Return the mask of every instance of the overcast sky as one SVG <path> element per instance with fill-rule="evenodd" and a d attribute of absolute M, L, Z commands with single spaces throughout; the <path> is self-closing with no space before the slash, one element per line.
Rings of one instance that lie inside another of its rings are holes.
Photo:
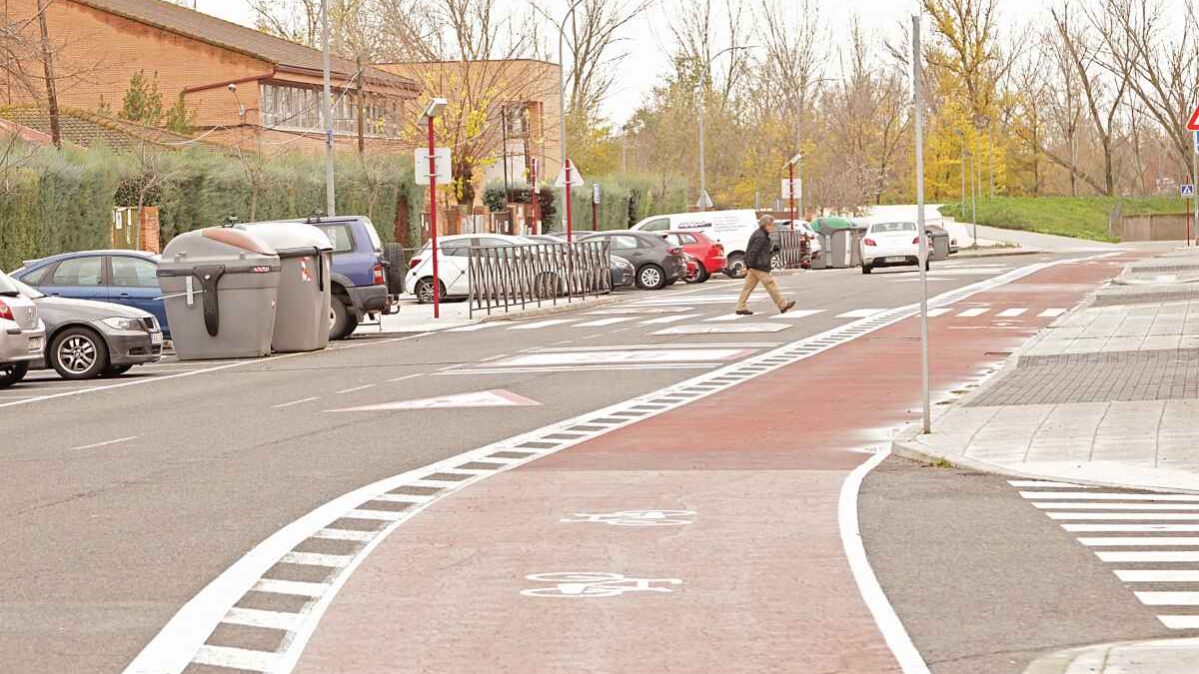
<path fill-rule="evenodd" d="M 667 70 L 672 43 L 668 27 L 670 12 L 686 3 L 699 2 L 703 0 L 656 0 L 656 5 L 629 26 L 621 47 L 629 54 L 619 68 L 618 83 L 605 106 L 605 116 L 618 124 L 626 120 Z M 864 28 L 881 42 L 884 36 L 894 40 L 905 27 L 910 28 L 910 17 L 918 5 L 918 0 L 814 0 L 834 41 L 844 35 L 853 15 L 860 17 Z M 245 25 L 253 25 L 252 16 L 245 0 L 196 0 L 199 10 Z M 1005 24 L 1027 21 L 1042 12 L 1047 5 L 1046 0 L 1000 0 L 1002 18 Z M 757 6 L 757 2 L 746 0 L 712 0 L 714 13 L 723 17 L 726 2 L 743 3 L 747 6 Z M 569 6 L 568 0 L 545 0 L 542 4 L 549 7 L 552 14 L 561 15 Z M 522 10 L 528 6 L 527 0 L 500 0 L 501 4 L 509 2 L 513 8 Z M 783 0 L 788 5 L 799 6 L 799 0 Z M 752 45 L 753 37 L 748 35 L 747 39 Z M 547 27 L 546 34 L 553 32 Z"/>

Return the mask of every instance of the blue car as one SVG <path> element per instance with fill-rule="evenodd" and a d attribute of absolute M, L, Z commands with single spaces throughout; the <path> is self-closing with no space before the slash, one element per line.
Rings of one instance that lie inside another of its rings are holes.
<path fill-rule="evenodd" d="M 158 255 L 151 253 L 128 250 L 98 250 L 62 254 L 29 261 L 10 275 L 49 296 L 109 302 L 133 307 L 154 314 L 166 335 L 170 334 L 163 300 L 157 277 Z"/>

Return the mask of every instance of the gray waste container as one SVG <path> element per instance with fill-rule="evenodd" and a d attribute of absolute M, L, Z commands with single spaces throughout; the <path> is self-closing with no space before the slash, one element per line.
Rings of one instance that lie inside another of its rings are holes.
<path fill-rule="evenodd" d="M 851 266 L 852 254 L 853 231 L 849 229 L 836 229 L 831 231 L 831 242 L 828 251 L 827 266 L 831 268 L 846 268 Z"/>
<path fill-rule="evenodd" d="M 249 232 L 232 228 L 208 228 L 179 235 L 169 243 L 163 251 L 158 273 L 176 353 L 181 360 L 262 357 L 270 354 L 274 328 L 281 263 L 273 248 Z"/>
<path fill-rule="evenodd" d="M 931 240 L 930 261 L 939 261 L 948 259 L 950 255 L 950 235 L 946 232 L 933 232 L 929 235 Z"/>
<path fill-rule="evenodd" d="M 828 260 L 830 255 L 831 245 L 831 238 L 827 232 L 817 232 L 819 239 L 821 250 L 819 254 L 814 254 L 812 258 L 811 269 L 816 270 L 828 268 Z"/>
<path fill-rule="evenodd" d="M 319 350 L 328 346 L 331 317 L 331 286 L 330 281 L 331 259 L 333 247 L 325 233 L 320 229 L 308 224 L 289 222 L 238 225 L 238 229 L 244 229 L 274 248 L 282 264 L 274 333 L 271 345 L 274 352 L 297 352 Z"/>

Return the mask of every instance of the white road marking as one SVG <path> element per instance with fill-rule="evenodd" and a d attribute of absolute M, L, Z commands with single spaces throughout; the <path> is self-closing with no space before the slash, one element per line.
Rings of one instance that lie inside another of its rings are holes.
<path fill-rule="evenodd" d="M 1121 581 L 1128 582 L 1167 583 L 1180 582 L 1199 582 L 1199 570 L 1115 570 L 1114 572 Z"/>
<path fill-rule="evenodd" d="M 1199 513 L 1139 513 L 1103 512 L 1099 513 L 1091 512 L 1052 512 L 1046 513 L 1052 520 L 1079 520 L 1094 521 L 1098 520 L 1107 521 L 1117 520 L 1130 521 L 1199 521 Z"/>
<path fill-rule="evenodd" d="M 718 316 L 706 319 L 707 322 L 728 322 L 742 320 L 749 317 L 749 316 L 733 313 Z"/>
<path fill-rule="evenodd" d="M 492 321 L 490 322 L 480 323 L 451 329 L 446 332 L 472 332 L 501 326 L 501 323 L 497 321 Z"/>
<path fill-rule="evenodd" d="M 659 307 L 637 307 L 633 306 L 621 308 L 606 309 L 588 312 L 584 315 L 593 316 L 634 315 L 654 315 L 664 313 L 685 313 L 691 311 L 693 308 L 682 306 L 667 305 Z"/>
<path fill-rule="evenodd" d="M 578 324 L 574 327 L 603 327 L 629 321 L 634 320 L 634 317 L 613 317 L 609 318 L 605 318 Z"/>
<path fill-rule="evenodd" d="M 1077 539 L 1082 545 L 1090 547 L 1164 547 L 1187 546 L 1199 546 L 1199 537 L 1158 537 L 1147 536 L 1143 537 L 1081 537 Z"/>
<path fill-rule="evenodd" d="M 1061 500 L 1076 499 L 1114 501 L 1162 501 L 1199 503 L 1199 495 L 1181 494 L 1135 493 L 1103 492 L 1033 492 L 1021 491 L 1020 494 L 1027 499 L 1050 500 Z"/>
<path fill-rule="evenodd" d="M 1087 489 L 1092 487 L 1071 483 L 1050 481 L 1028 480 L 1009 480 L 1008 484 L 1014 487 L 1021 488 L 1064 488 Z"/>
<path fill-rule="evenodd" d="M 1100 551 L 1095 553 L 1101 561 L 1119 563 L 1156 563 L 1195 562 L 1199 561 L 1199 551 L 1189 550 L 1187 551 Z"/>
<path fill-rule="evenodd" d="M 224 623 L 289 631 L 294 630 L 303 616 L 301 614 L 235 607 L 230 609 L 223 621 Z"/>
<path fill-rule="evenodd" d="M 776 333 L 793 327 L 784 323 L 768 323 L 730 322 L 728 323 L 682 325 L 674 326 L 650 333 L 654 336 L 721 334 Z"/>
<path fill-rule="evenodd" d="M 124 670 L 124 674 L 179 674 L 191 664 L 220 620 L 269 570 L 298 545 L 370 499 L 410 483 L 414 479 L 470 462 L 495 460 L 490 455 L 507 451 L 521 452 L 504 469 L 510 469 L 705 398 L 765 374 L 818 355 L 839 345 L 898 323 L 916 314 L 917 305 L 902 306 L 888 316 L 849 324 L 781 345 L 776 349 L 683 382 L 453 456 L 421 468 L 388 477 L 345 494 L 319 506 L 276 531 L 227 568 L 184 604 Z M 280 654 L 271 654 L 273 671 L 292 671 L 325 612 L 359 564 L 401 524 L 390 523 L 378 531 L 343 571 L 332 578 L 330 591 L 310 605 L 307 618 Z M 679 396 L 677 402 L 665 402 L 646 414 L 573 439 L 546 450 L 521 449 L 521 445 L 567 429 L 658 400 L 667 393 Z M 1064 259 L 1028 265 L 1004 275 L 982 281 L 933 297 L 933 306 L 951 304 L 1065 263 Z M 365 342 L 368 346 L 422 337 L 417 335 L 395 339 Z M 702 392 L 682 393 L 700 384 L 708 384 Z M 417 515 L 430 504 L 422 504 L 411 515 Z"/>
<path fill-rule="evenodd" d="M 274 671 L 281 659 L 280 655 L 273 652 L 257 651 L 228 647 L 204 645 L 196 653 L 193 660 L 196 664 L 259 672 L 265 672 Z"/>
<path fill-rule="evenodd" d="M 853 470 L 842 484 L 838 504 L 838 518 L 841 540 L 854 578 L 860 592 L 888 646 L 898 662 L 904 674 L 931 674 L 929 669 L 888 600 L 871 567 L 862 541 L 858 513 L 858 495 L 863 478 L 891 454 L 886 450 L 876 454 Z"/>
<path fill-rule="evenodd" d="M 957 317 L 962 318 L 969 318 L 978 317 L 983 315 L 990 311 L 990 307 L 977 307 L 968 309 L 957 314 Z"/>
<path fill-rule="evenodd" d="M 70 448 L 70 451 L 85 450 L 98 448 L 123 443 L 140 438 L 142 436 L 130 436 L 86 445 L 78 446 Z"/>
<path fill-rule="evenodd" d="M 535 330 L 570 323 L 577 319 L 549 319 L 547 320 L 537 321 L 530 323 L 522 323 L 508 328 L 508 330 Z"/>
<path fill-rule="evenodd" d="M 314 401 L 319 399 L 319 396 L 315 396 L 301 399 L 279 404 L 272 406 L 275 409 L 282 409 Z"/>
<path fill-rule="evenodd" d="M 353 556 L 300 552 L 296 552 L 292 551 L 282 555 L 280 559 L 280 563 L 338 568 L 348 565 L 352 560 Z"/>
<path fill-rule="evenodd" d="M 399 494 L 385 493 L 379 495 L 372 500 L 378 501 L 414 504 L 426 503 L 433 500 L 433 496 L 426 495 L 406 494 Z"/>
<path fill-rule="evenodd" d="M 375 387 L 375 384 L 367 384 L 356 387 L 349 388 L 337 391 L 336 394 L 347 394 L 369 389 Z"/>
<path fill-rule="evenodd" d="M 312 537 L 335 540 L 343 540 L 367 542 L 371 540 L 377 535 L 378 531 L 366 531 L 325 528 L 314 533 Z"/>
<path fill-rule="evenodd" d="M 423 376 L 423 373 L 417 373 L 386 380 L 390 383 L 394 383 L 411 379 Z"/>
<path fill-rule="evenodd" d="M 505 390 L 490 390 L 453 394 L 441 396 L 331 410 L 331 412 L 364 412 L 418 410 L 456 408 L 480 408 L 530 406 L 541 405 L 538 402 Z"/>
<path fill-rule="evenodd" d="M 1199 629 L 1199 615 L 1159 615 L 1158 618 L 1167 628 L 1174 629 Z"/>
<path fill-rule="evenodd" d="M 1199 606 L 1199 592 L 1187 591 L 1136 591 L 1135 596 L 1147 606 Z"/>
<path fill-rule="evenodd" d="M 667 324 L 685 320 L 693 319 L 702 316 L 702 314 L 695 313 L 693 314 L 681 314 L 662 317 L 646 320 L 639 323 L 639 325 L 648 326 Z"/>
<path fill-rule="evenodd" d="M 1060 308 L 1049 308 L 1037 315 L 1042 318 L 1054 318 L 1059 317 L 1067 313 L 1068 309 Z"/>
<path fill-rule="evenodd" d="M 749 351 L 742 349 L 711 349 L 614 350 L 602 351 L 534 353 L 520 355 L 492 364 L 496 367 L 523 367 L 601 364 L 605 363 L 626 364 L 655 364 L 659 363 L 728 361 L 748 355 Z"/>
<path fill-rule="evenodd" d="M 570 372 L 611 372 L 637 370 L 700 370 L 717 368 L 720 364 L 649 364 L 631 365 L 612 364 L 608 365 L 551 366 L 543 367 L 472 369 L 468 369 L 440 372 L 434 376 L 485 375 L 496 374 L 524 374 Z"/>
<path fill-rule="evenodd" d="M 1199 510 L 1199 503 L 1136 503 L 1128 502 L 1124 503 L 1084 502 L 1065 502 L 1061 503 L 1049 502 L 1034 502 L 1033 504 L 1036 508 L 1045 510 L 1050 509 L 1079 510 L 1110 510 L 1114 511 L 1123 510 L 1164 510 L 1168 511 L 1191 510 Z M 1121 519 L 1117 517 L 1111 519 Z"/>
<path fill-rule="evenodd" d="M 1061 525 L 1065 531 L 1073 533 L 1199 533 L 1199 524 L 1162 524 L 1067 524 Z"/>
<path fill-rule="evenodd" d="M 802 319 L 823 313 L 827 310 L 803 309 L 792 309 L 786 313 L 775 315 L 769 318 L 777 320 Z"/>
<path fill-rule="evenodd" d="M 998 315 L 999 318 L 1013 318 L 1021 316 L 1027 312 L 1028 308 L 1011 308 L 1000 312 Z"/>
<path fill-rule="evenodd" d="M 330 584 L 309 582 L 263 579 L 254 585 L 253 591 L 267 593 L 309 597 L 314 598 L 322 596 L 330 588 Z"/>
<path fill-rule="evenodd" d="M 886 309 L 857 309 L 837 315 L 837 318 L 848 319 L 854 319 L 869 318 L 886 311 L 889 311 Z"/>
<path fill-rule="evenodd" d="M 755 342 L 672 342 L 661 344 L 623 344 L 596 346 L 575 346 L 569 347 L 529 348 L 521 353 L 563 353 L 605 351 L 614 351 L 678 349 L 701 349 L 724 348 L 747 349 L 773 348 L 779 346 L 783 342 L 771 341 L 759 341 Z"/>
<path fill-rule="evenodd" d="M 938 317 L 952 312 L 952 309 L 946 308 L 936 308 L 928 310 L 928 316 L 932 318 Z"/>
<path fill-rule="evenodd" d="M 404 519 L 408 517 L 408 513 L 404 511 L 395 511 L 375 510 L 357 509 L 350 511 L 344 516 L 349 519 L 357 519 L 392 522 Z"/>

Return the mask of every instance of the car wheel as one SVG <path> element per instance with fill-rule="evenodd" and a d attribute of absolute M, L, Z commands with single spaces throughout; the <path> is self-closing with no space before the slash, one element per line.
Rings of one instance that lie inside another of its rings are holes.
<path fill-rule="evenodd" d="M 0 364 L 0 389 L 4 389 L 12 386 L 23 380 L 28 371 L 28 363 L 20 363 Z"/>
<path fill-rule="evenodd" d="M 861 266 L 862 274 L 871 274 L 873 270 L 873 266 L 864 264 Z"/>
<path fill-rule="evenodd" d="M 96 378 L 109 366 L 107 345 L 98 333 L 86 328 L 74 327 L 65 330 L 55 336 L 48 353 L 50 364 L 62 378 L 70 380 L 80 380 Z"/>
<path fill-rule="evenodd" d="M 698 270 L 694 281 L 692 282 L 701 284 L 710 279 L 711 275 L 707 270 L 703 263 L 698 263 Z"/>
<path fill-rule="evenodd" d="M 652 290 L 656 290 L 660 289 L 666 285 L 666 279 L 664 270 L 660 267 L 654 264 L 646 264 L 637 272 L 637 286 L 642 289 Z"/>
<path fill-rule="evenodd" d="M 118 377 L 129 371 L 133 367 L 130 365 L 110 365 L 109 367 L 105 368 L 101 374 L 104 377 Z"/>
<path fill-rule="evenodd" d="M 418 281 L 414 290 L 415 295 L 419 304 L 428 304 L 433 302 L 433 287 L 431 277 L 427 277 Z M 445 299 L 446 293 L 444 283 L 439 283 L 439 293 L 441 299 Z"/>
<path fill-rule="evenodd" d="M 338 295 L 334 295 L 331 302 L 331 311 L 330 340 L 340 340 L 349 335 L 353 331 L 350 327 L 351 319 L 353 317 L 347 302 Z"/>
<path fill-rule="evenodd" d="M 725 275 L 734 279 L 741 279 L 745 277 L 747 273 L 747 268 L 743 254 L 734 254 L 728 258 L 726 268 L 724 271 Z"/>
<path fill-rule="evenodd" d="M 777 252 L 773 252 L 771 258 L 770 262 L 771 270 L 775 272 L 783 270 L 783 261 L 781 255 Z"/>

